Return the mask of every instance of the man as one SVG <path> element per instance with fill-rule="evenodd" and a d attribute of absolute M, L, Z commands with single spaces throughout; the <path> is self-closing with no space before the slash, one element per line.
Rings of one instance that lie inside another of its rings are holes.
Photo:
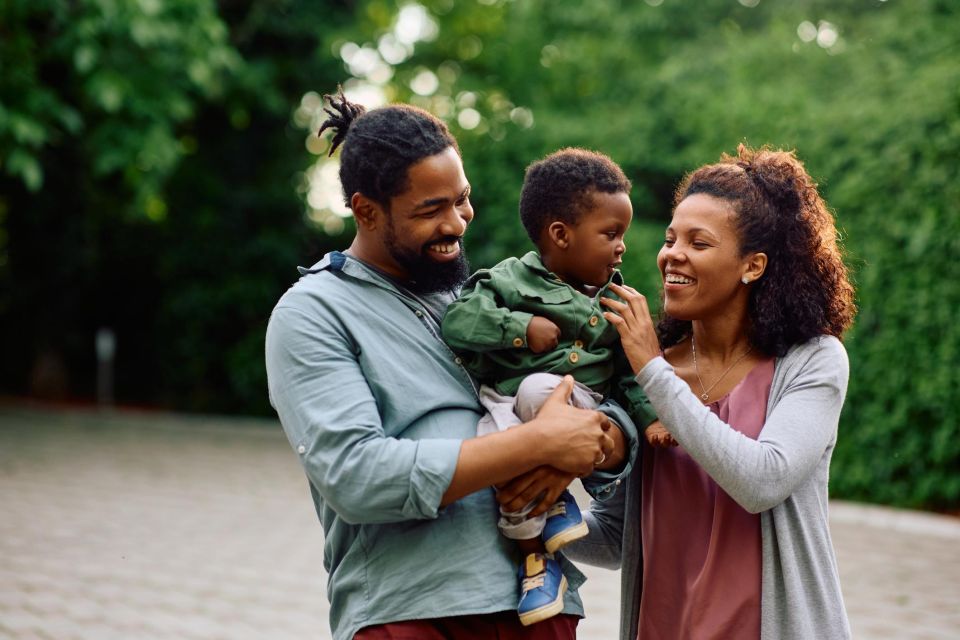
<path fill-rule="evenodd" d="M 614 441 L 625 437 L 601 414 L 568 406 L 572 378 L 560 386 L 533 421 L 502 433 L 475 438 L 481 410 L 474 381 L 440 337 L 440 319 L 468 272 L 461 239 L 474 215 L 457 144 L 442 122 L 414 106 L 398 105 L 366 112 L 341 96 L 332 98 L 326 127 L 335 130 L 331 152 L 342 143 L 340 179 L 358 231 L 347 252 L 332 252 L 312 268 L 281 298 L 272 314 L 265 342 L 270 399 L 306 472 L 325 535 L 325 568 L 329 574 L 330 621 L 335 640 L 382 638 L 573 638 L 582 607 L 575 590 L 584 578 L 570 563 L 563 563 L 571 587 L 563 601 L 563 614 L 526 628 L 517 621 L 516 550 L 498 533 L 496 500 L 490 487 L 522 476 L 533 478 L 548 465 L 570 475 L 588 475 L 597 467 L 629 472 L 629 463 L 613 459 Z M 598 471 L 587 483 L 600 495 L 608 495 L 618 476 Z M 628 430 L 633 426 L 617 406 L 604 410 Z M 542 512 L 558 495 L 551 488 L 537 508 Z M 629 431 L 630 446 L 635 450 L 636 433 Z"/>

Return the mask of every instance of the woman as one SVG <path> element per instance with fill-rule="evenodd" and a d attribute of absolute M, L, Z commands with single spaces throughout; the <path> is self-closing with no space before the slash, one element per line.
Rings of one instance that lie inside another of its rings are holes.
<path fill-rule="evenodd" d="M 664 282 L 664 316 L 655 332 L 644 297 L 628 286 L 616 291 L 625 302 L 605 300 L 633 369 L 670 436 L 642 449 L 642 467 L 612 501 L 594 504 L 588 520 L 591 535 L 567 554 L 575 559 L 623 568 L 621 638 L 762 638 L 763 640 L 850 637 L 828 525 L 827 481 L 848 375 L 848 359 L 839 339 L 854 319 L 854 294 L 838 247 L 834 222 L 809 175 L 793 153 L 740 146 L 736 157 L 727 156 L 688 175 L 677 189 L 673 217 L 657 260 Z"/>

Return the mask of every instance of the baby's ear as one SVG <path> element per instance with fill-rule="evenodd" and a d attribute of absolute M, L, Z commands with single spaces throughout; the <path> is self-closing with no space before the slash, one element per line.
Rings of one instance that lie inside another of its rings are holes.
<path fill-rule="evenodd" d="M 569 228 L 566 223 L 557 220 L 550 223 L 546 230 L 546 234 L 551 244 L 562 250 L 566 250 L 569 245 Z"/>

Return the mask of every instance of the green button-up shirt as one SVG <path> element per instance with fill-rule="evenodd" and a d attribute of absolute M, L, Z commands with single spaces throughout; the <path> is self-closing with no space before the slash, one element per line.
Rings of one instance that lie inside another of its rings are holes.
<path fill-rule="evenodd" d="M 336 252 L 327 255 L 284 294 L 271 315 L 266 338 L 266 360 L 270 397 L 286 434 L 305 471 L 324 534 L 324 568 L 329 574 L 330 623 L 335 640 L 348 640 L 362 627 L 385 622 L 514 610 L 519 597 L 516 546 L 497 532 L 498 507 L 490 488 L 471 494 L 442 509 L 439 505 L 456 467 L 462 440 L 474 437 L 481 410 L 474 381 L 458 356 L 441 340 L 438 313 L 443 311 L 444 299 L 421 300 L 354 258 Z M 576 588 L 584 579 L 574 566 L 562 560 L 571 587 L 564 599 L 564 613 L 584 614 Z M 630 470 L 629 463 L 620 475 L 597 473 L 584 483 L 595 496 L 604 499 Z M 637 449 L 636 431 L 624 411 L 612 404 L 602 409 L 626 428 L 633 460 Z"/>
<path fill-rule="evenodd" d="M 490 269 L 479 270 L 467 282 L 459 299 L 449 306 L 442 325 L 444 340 L 459 353 L 465 365 L 479 380 L 496 388 L 497 392 L 507 396 L 515 395 L 523 379 L 532 373 L 543 372 L 561 375 L 571 374 L 576 380 L 605 396 L 611 395 L 627 409 L 638 426 L 645 427 L 656 418 L 625 357 L 616 328 L 604 318 L 600 298 L 604 296 L 619 299 L 609 289 L 609 283 L 623 284 L 620 271 L 615 271 L 610 280 L 592 298 L 576 290 L 547 269 L 536 252 L 531 251 L 520 258 L 508 258 Z M 526 340 L 527 328 L 532 316 L 542 316 L 554 322 L 561 331 L 558 347 L 547 352 L 535 353 L 529 349 Z"/>

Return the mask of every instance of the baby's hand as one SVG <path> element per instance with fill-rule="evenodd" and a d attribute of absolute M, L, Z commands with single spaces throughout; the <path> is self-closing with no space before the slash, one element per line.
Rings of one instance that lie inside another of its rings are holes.
<path fill-rule="evenodd" d="M 676 441 L 659 420 L 650 424 L 646 429 L 644 433 L 647 440 L 653 448 L 662 448 L 679 446 Z"/>
<path fill-rule="evenodd" d="M 557 347 L 561 333 L 559 327 L 547 318 L 538 316 L 533 316 L 528 324 L 526 337 L 529 349 L 535 353 L 542 353 L 553 349 Z"/>

